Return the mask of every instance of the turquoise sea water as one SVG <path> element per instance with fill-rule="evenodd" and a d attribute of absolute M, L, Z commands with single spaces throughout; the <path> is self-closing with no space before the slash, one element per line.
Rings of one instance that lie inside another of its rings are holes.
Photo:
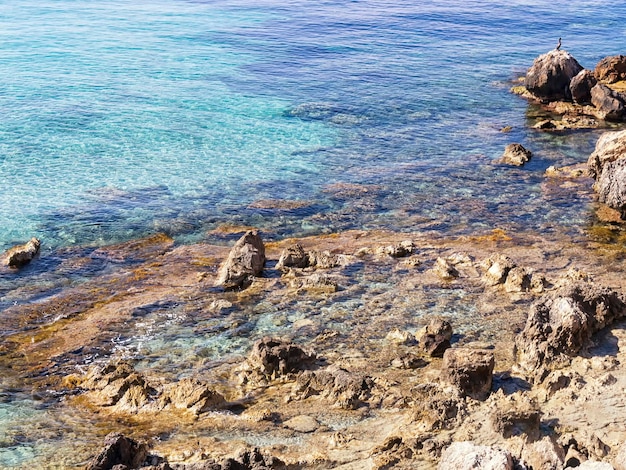
<path fill-rule="evenodd" d="M 383 228 L 395 230 L 432 230 L 453 235 L 501 229 L 581 235 L 593 217 L 589 195 L 547 188 L 542 174 L 548 166 L 584 162 L 600 131 L 544 134 L 527 127 L 528 103 L 508 92 L 513 80 L 562 37 L 564 47 L 589 69 L 602 57 L 626 52 L 626 3 L 572 0 L 567 5 L 549 1 L 334 1 L 217 1 L 146 0 L 138 2 L 74 0 L 0 2 L 0 250 L 37 236 L 43 241 L 43 261 L 65 247 L 105 245 L 163 231 L 182 242 L 206 238 L 209 230 L 226 223 L 261 226 L 268 239 L 357 228 Z M 34 443 L 21 435 L 31 421 L 46 427 L 47 411 L 1 386 L 0 392 L 0 467 L 19 467 L 52 450 L 57 435 Z M 520 142 L 535 153 L 532 161 L 521 170 L 492 164 L 510 142 Z M 28 282 L 28 272 L 0 277 L 1 309 L 15 302 L 11 287 Z M 308 204 L 280 208 L 270 200 L 304 201 Z M 194 353 L 193 346 L 181 335 L 173 343 Z"/>

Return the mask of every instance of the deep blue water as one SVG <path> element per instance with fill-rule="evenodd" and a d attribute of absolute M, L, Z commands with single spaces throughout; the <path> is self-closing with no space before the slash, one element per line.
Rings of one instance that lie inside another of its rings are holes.
<path fill-rule="evenodd" d="M 163 231 L 183 242 L 207 238 L 210 230 L 222 224 L 256 225 L 270 238 L 328 232 L 354 228 L 381 228 L 406 231 L 429 230 L 455 235 L 498 229 L 581 236 L 593 217 L 588 195 L 549 187 L 542 174 L 548 166 L 585 162 L 600 132 L 542 133 L 527 126 L 528 103 L 508 92 L 514 79 L 523 73 L 535 57 L 555 47 L 558 37 L 583 66 L 592 69 L 600 58 L 626 51 L 626 3 L 618 1 L 497 1 L 273 1 L 222 1 L 144 0 L 139 2 L 76 0 L 0 2 L 0 250 L 37 236 L 43 241 L 43 261 L 64 247 L 99 246 Z M 54 439 L 36 445 L 21 443 L 18 430 L 43 419 L 36 406 L 9 393 L 0 402 L 0 467 L 18 466 L 54 450 Z M 532 161 L 521 170 L 492 164 L 510 142 L 520 142 L 535 153 Z M 0 307 L 16 301 L 10 286 L 28 281 L 14 274 L 0 280 Z M 277 208 L 266 200 L 306 201 L 308 205 Z M 500 131 L 505 125 L 514 128 L 509 134 Z"/>

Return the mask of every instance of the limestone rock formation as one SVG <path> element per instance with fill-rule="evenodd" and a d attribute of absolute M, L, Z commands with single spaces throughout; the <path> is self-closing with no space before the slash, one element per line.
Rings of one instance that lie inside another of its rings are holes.
<path fill-rule="evenodd" d="M 490 393 L 493 379 L 492 375 L 495 363 L 493 351 L 465 348 L 455 348 L 446 350 L 443 356 L 443 362 L 441 372 L 441 378 L 443 382 L 449 383 L 457 387 L 464 396 L 468 396 L 477 400 L 485 400 Z"/>
<path fill-rule="evenodd" d="M 103 449 L 95 456 L 91 459 L 86 467 L 87 470 L 109 470 L 115 468 L 128 468 L 132 469 L 141 467 L 148 454 L 148 449 L 146 444 L 141 443 L 117 433 L 111 433 L 106 436 Z"/>
<path fill-rule="evenodd" d="M 596 78 L 607 83 L 613 83 L 626 79 L 626 56 L 622 55 L 617 55 L 615 56 L 609 56 L 600 60 L 596 66 L 594 73 Z"/>
<path fill-rule="evenodd" d="M 606 132 L 601 135 L 596 143 L 595 149 L 588 159 L 588 168 L 591 176 L 597 179 L 602 172 L 605 165 L 620 158 L 626 157 L 626 130 L 613 132 Z"/>
<path fill-rule="evenodd" d="M 486 272 L 483 278 L 486 285 L 493 286 L 500 284 L 504 284 L 509 272 L 517 265 L 507 256 L 498 254 L 483 261 L 482 265 L 486 268 Z"/>
<path fill-rule="evenodd" d="M 626 304 L 621 295 L 610 289 L 597 287 L 590 283 L 575 283 L 564 287 L 555 292 L 547 294 L 532 305 L 525 327 L 516 340 L 516 354 L 519 365 L 531 375 L 537 375 L 541 381 L 547 374 L 547 367 L 568 363 L 570 358 L 587 346 L 593 334 L 601 329 L 626 315 Z"/>
<path fill-rule="evenodd" d="M 497 162 L 516 166 L 522 166 L 530 160 L 532 156 L 532 152 L 528 150 L 519 143 L 514 143 L 507 145 L 503 154 Z"/>
<path fill-rule="evenodd" d="M 486 446 L 477 445 L 471 442 L 453 442 L 443 453 L 438 466 L 438 470 L 513 470 L 513 460 L 509 451 L 499 449 Z"/>
<path fill-rule="evenodd" d="M 618 211 L 622 220 L 626 220 L 626 159 L 623 158 L 606 164 L 600 176 L 594 185 L 594 188 L 598 195 L 598 200 L 613 209 Z"/>
<path fill-rule="evenodd" d="M 570 82 L 583 68 L 574 57 L 564 50 L 553 50 L 536 58 L 533 64 L 526 74 L 525 81 L 525 86 L 528 91 L 541 100 L 548 101 L 567 100 L 571 97 L 569 88 Z"/>
<path fill-rule="evenodd" d="M 288 374 L 300 371 L 305 369 L 315 361 L 316 355 L 312 352 L 307 352 L 298 346 L 292 343 L 269 337 L 265 337 L 254 344 L 251 352 L 247 360 L 248 365 L 256 372 L 269 379 Z"/>
<path fill-rule="evenodd" d="M 32 261 L 39 252 L 40 248 L 40 242 L 37 238 L 33 238 L 25 244 L 21 245 L 15 246 L 6 251 L 3 257 L 3 264 L 12 268 L 20 268 Z"/>
<path fill-rule="evenodd" d="M 247 287 L 252 281 L 253 277 L 257 277 L 261 274 L 266 261 L 265 254 L 265 248 L 262 240 L 257 231 L 249 231 L 239 239 L 231 250 L 227 259 L 221 267 L 217 277 L 216 285 L 227 289 L 231 289 Z"/>
<path fill-rule="evenodd" d="M 451 324 L 447 321 L 439 318 L 433 318 L 425 328 L 423 333 L 419 338 L 419 347 L 424 353 L 432 357 L 443 357 L 445 351 L 452 346 L 450 342 L 453 333 Z"/>

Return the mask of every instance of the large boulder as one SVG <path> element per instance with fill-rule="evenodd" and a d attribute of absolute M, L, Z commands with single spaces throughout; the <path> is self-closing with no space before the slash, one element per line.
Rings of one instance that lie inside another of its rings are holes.
<path fill-rule="evenodd" d="M 601 173 L 606 164 L 626 156 L 626 130 L 612 132 L 606 132 L 601 135 L 596 144 L 594 152 L 590 156 L 587 163 L 589 171 L 591 176 L 597 179 Z"/>
<path fill-rule="evenodd" d="M 221 267 L 216 281 L 216 285 L 228 289 L 233 289 L 246 287 L 251 284 L 253 278 L 261 275 L 266 260 L 264 244 L 260 236 L 257 231 L 249 231 L 239 239 L 231 250 L 227 259 Z"/>
<path fill-rule="evenodd" d="M 19 268 L 29 263 L 39 253 L 40 247 L 40 241 L 36 238 L 33 237 L 30 241 L 22 245 L 15 246 L 6 251 L 3 257 L 3 264 L 12 268 Z"/>
<path fill-rule="evenodd" d="M 103 449 L 95 456 L 90 460 L 86 467 L 87 470 L 109 470 L 115 468 L 128 468 L 132 469 L 141 467 L 149 453 L 146 444 L 140 443 L 119 433 L 111 433 L 106 436 Z"/>
<path fill-rule="evenodd" d="M 510 452 L 487 446 L 483 446 L 477 445 L 471 442 L 454 442 L 443 452 L 437 470 L 513 470 L 514 466 L 512 457 Z"/>
<path fill-rule="evenodd" d="M 465 348 L 455 348 L 446 350 L 443 356 L 443 362 L 440 376 L 442 381 L 455 386 L 460 391 L 463 396 L 468 396 L 477 400 L 484 400 L 489 396 L 491 389 L 493 377 L 493 371 L 495 362 L 493 352 L 485 350 Z"/>
<path fill-rule="evenodd" d="M 596 109 L 596 113 L 597 117 L 610 121 L 621 121 L 624 117 L 626 113 L 626 97 L 603 84 L 597 83 L 591 90 L 591 102 Z"/>
<path fill-rule="evenodd" d="M 526 74 L 525 81 L 525 86 L 528 91 L 541 100 L 546 102 L 555 101 L 566 101 L 571 98 L 570 89 L 570 82 L 583 68 L 574 57 L 567 52 L 562 50 L 553 50 L 536 58 L 533 64 Z"/>
<path fill-rule="evenodd" d="M 570 92 L 574 102 L 581 105 L 591 103 L 591 89 L 596 85 L 597 81 L 593 73 L 590 70 L 584 69 L 574 77 L 572 79 L 570 83 Z"/>
<path fill-rule="evenodd" d="M 608 83 L 614 83 L 622 80 L 626 80 L 626 56 L 622 55 L 617 55 L 615 56 L 609 56 L 602 59 L 596 66 L 595 71 L 595 75 L 597 79 Z"/>
<path fill-rule="evenodd" d="M 525 327 L 517 337 L 515 344 L 516 361 L 531 377 L 536 376 L 540 381 L 546 376 L 550 366 L 559 366 L 569 363 L 570 358 L 578 354 L 581 350 L 589 345 L 592 335 L 601 329 L 626 316 L 626 305 L 623 296 L 608 288 L 597 287 L 590 283 L 580 282 L 565 286 L 557 291 L 547 294 L 532 305 Z"/>
<path fill-rule="evenodd" d="M 599 201 L 618 211 L 622 220 L 626 220 L 626 159 L 623 158 L 606 164 L 600 176 L 593 187 L 598 194 Z"/>

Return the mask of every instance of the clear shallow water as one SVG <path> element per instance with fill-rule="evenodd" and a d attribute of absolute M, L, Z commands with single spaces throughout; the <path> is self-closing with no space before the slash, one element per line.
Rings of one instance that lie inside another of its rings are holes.
<path fill-rule="evenodd" d="M 542 173 L 549 165 L 585 162 L 599 132 L 545 134 L 526 128 L 527 103 L 509 93 L 510 80 L 524 72 L 536 56 L 553 48 L 557 40 L 586 67 L 592 68 L 601 57 L 626 51 L 626 5 L 622 2 L 569 1 L 567 9 L 546 1 L 395 2 L 197 1 L 92 2 L 87 0 L 17 1 L 0 5 L 0 221 L 0 250 L 38 235 L 44 242 L 43 259 L 30 269 L 0 278 L 1 309 L 21 300 L 25 292 L 13 288 L 33 282 L 59 287 L 59 279 L 46 279 L 45 263 L 57 263 L 62 247 L 104 245 L 164 230 L 181 241 L 203 238 L 209 230 L 226 223 L 260 226 L 270 238 L 364 227 L 411 231 L 426 228 L 453 235 L 499 228 L 580 235 L 590 219 L 589 197 L 546 186 Z M 250 331 L 260 334 L 288 328 L 318 306 L 298 306 L 277 311 L 261 305 L 254 321 L 236 317 L 237 329 L 226 330 L 208 320 L 198 326 L 180 321 L 174 308 L 146 317 L 135 338 L 116 337 L 118 351 L 146 355 L 146 365 L 167 368 L 244 351 Z M 13 430 L 47 417 L 45 408 L 11 391 L 0 405 L 0 467 L 17 467 L 48 454 L 53 437 L 21 439 Z M 519 142 L 534 151 L 534 159 L 521 170 L 491 165 L 510 142 Z M 319 310 L 340 331 L 344 312 L 356 312 L 365 302 L 356 294 Z M 302 207 L 278 208 L 253 202 L 277 199 L 311 201 Z M 193 343 L 188 340 L 201 326 L 205 335 Z M 445 300 L 428 310 L 445 312 Z M 508 135 L 499 131 L 506 125 L 514 127 Z M 461 313 L 473 315 L 468 305 Z"/>
<path fill-rule="evenodd" d="M 508 81 L 529 66 L 535 56 L 552 48 L 558 36 L 583 65 L 591 68 L 602 56 L 623 52 L 626 42 L 619 19 L 625 7 L 620 3 L 575 2 L 565 11 L 546 2 L 465 2 L 462 7 L 439 2 L 325 2 L 307 5 L 300 2 L 128 2 L 62 1 L 51 3 L 20 1 L 2 6 L 0 37 L 3 63 L 0 91 L 0 176 L 5 183 L 0 196 L 0 248 L 38 235 L 49 250 L 60 246 L 105 244 L 163 230 L 182 239 L 195 237 L 225 221 L 265 226 L 277 235 L 338 230 L 358 226 L 410 229 L 415 225 L 396 214 L 402 203 L 415 205 L 414 212 L 432 220 L 447 220 L 444 230 L 511 223 L 506 210 L 468 211 L 463 215 L 450 212 L 450 202 L 483 200 L 489 206 L 504 183 L 514 200 L 524 193 L 537 193 L 542 170 L 553 163 L 583 161 L 596 136 L 586 135 L 546 137 L 524 128 L 527 103 L 508 93 Z M 520 141 L 534 151 L 537 159 L 522 172 L 486 168 L 510 141 Z M 351 211 L 353 201 L 334 198 L 323 190 L 331 183 L 377 184 L 382 187 L 370 206 Z M 312 200 L 317 204 L 296 214 L 246 208 L 258 199 Z M 544 226 L 545 212 L 522 208 L 525 224 Z M 576 206 L 554 222 L 569 225 L 585 220 Z M 509 135 L 498 132 L 506 124 L 515 128 Z M 555 143 L 563 145 L 562 152 L 553 152 Z"/>

